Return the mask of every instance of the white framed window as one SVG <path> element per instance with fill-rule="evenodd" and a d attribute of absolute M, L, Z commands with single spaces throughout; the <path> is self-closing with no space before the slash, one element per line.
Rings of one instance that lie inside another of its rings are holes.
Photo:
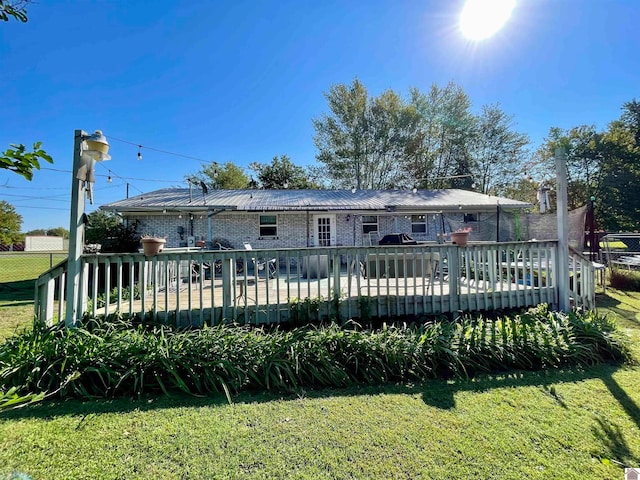
<path fill-rule="evenodd" d="M 277 215 L 259 215 L 259 237 L 264 238 L 270 238 L 277 237 L 278 235 Z"/>
<path fill-rule="evenodd" d="M 378 216 L 372 215 L 374 216 L 364 215 L 362 217 L 362 233 L 365 234 L 374 233 L 379 231 L 378 226 Z"/>
<path fill-rule="evenodd" d="M 428 226 L 427 215 L 411 215 L 411 230 L 413 234 L 421 234 L 425 235 L 428 234 Z"/>

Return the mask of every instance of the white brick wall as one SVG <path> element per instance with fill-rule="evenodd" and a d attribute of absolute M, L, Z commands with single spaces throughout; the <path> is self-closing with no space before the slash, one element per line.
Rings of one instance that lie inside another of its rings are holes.
<path fill-rule="evenodd" d="M 248 241 L 255 248 L 293 248 L 314 245 L 315 237 L 314 222 L 314 214 L 304 212 L 282 213 L 263 213 L 277 215 L 278 238 L 259 238 L 259 217 L 262 213 L 230 212 L 211 216 L 213 239 L 224 238 L 237 248 L 242 248 L 243 241 Z M 196 240 L 208 240 L 208 225 L 207 214 L 195 214 L 191 221 L 189 215 L 165 214 L 134 216 L 128 216 L 129 222 L 139 220 L 138 232 L 142 234 L 157 235 L 167 238 L 167 247 L 185 246 L 189 236 L 193 235 Z M 409 233 L 417 240 L 436 240 L 438 215 L 434 221 L 432 214 L 428 216 L 428 234 L 411 234 L 411 216 L 384 214 L 378 216 L 378 224 L 379 234 L 373 236 L 374 243 L 383 236 L 389 233 Z M 368 236 L 362 234 L 362 214 L 335 213 L 335 240 L 337 245 L 369 245 Z M 178 227 L 182 227 L 184 234 L 178 234 Z"/>

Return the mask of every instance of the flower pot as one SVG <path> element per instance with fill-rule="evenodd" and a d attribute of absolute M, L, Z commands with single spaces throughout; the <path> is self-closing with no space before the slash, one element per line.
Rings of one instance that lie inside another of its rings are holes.
<path fill-rule="evenodd" d="M 469 232 L 453 232 L 450 234 L 452 243 L 453 243 L 459 246 L 466 246 L 467 244 Z"/>
<path fill-rule="evenodd" d="M 166 244 L 166 239 L 160 238 L 144 238 L 140 240 L 142 241 L 143 251 L 146 256 L 153 256 L 158 254 L 164 247 L 165 242 Z"/>

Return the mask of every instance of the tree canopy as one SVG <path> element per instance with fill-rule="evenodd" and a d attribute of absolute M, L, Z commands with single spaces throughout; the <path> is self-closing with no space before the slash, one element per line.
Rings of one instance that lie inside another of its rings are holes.
<path fill-rule="evenodd" d="M 332 186 L 380 189 L 397 187 L 444 188 L 475 188 L 485 193 L 498 194 L 510 182 L 515 163 L 525 162 L 528 137 L 515 131 L 513 119 L 497 105 L 484 106 L 480 115 L 472 113 L 470 99 L 460 86 L 450 83 L 443 87 L 434 84 L 426 94 L 415 88 L 410 90 L 407 100 L 392 90 L 386 90 L 376 97 L 371 97 L 362 83 L 356 79 L 349 85 L 333 85 L 326 94 L 329 112 L 314 120 L 315 135 L 314 141 L 318 151 L 316 159 L 324 165 Z"/>
<path fill-rule="evenodd" d="M 186 179 L 196 185 L 204 184 L 206 188 L 219 189 L 244 189 L 249 187 L 249 180 L 241 168 L 230 162 L 220 165 L 215 161 L 207 165 L 202 165 L 201 170 L 193 174 L 188 175 Z"/>
<path fill-rule="evenodd" d="M 2 199 L 0 202 L 0 244 L 5 245 L 10 245 L 22 242 L 24 236 L 20 233 L 22 222 L 22 217 L 16 212 L 15 207 Z"/>
<path fill-rule="evenodd" d="M 312 180 L 313 174 L 309 170 L 294 164 L 287 155 L 283 155 L 273 157 L 271 164 L 253 162 L 248 167 L 256 173 L 258 180 L 257 187 L 267 189 L 317 189 L 321 186 Z"/>
<path fill-rule="evenodd" d="M 567 155 L 568 189 L 569 208 L 575 208 L 585 204 L 594 196 L 596 207 L 596 222 L 599 227 L 609 230 L 637 230 L 640 217 L 640 109 L 638 103 L 634 100 L 624 104 L 622 108 L 623 112 L 620 118 L 610 123 L 606 130 L 598 132 L 593 125 L 583 125 L 567 129 L 551 128 L 548 136 L 536 153 L 536 163 L 541 166 L 542 178 L 555 178 L 553 159 L 557 147 L 563 148 Z"/>
<path fill-rule="evenodd" d="M 25 233 L 26 236 L 56 236 L 65 238 L 69 238 L 69 231 L 63 227 L 55 227 L 57 228 L 43 229 L 39 229 L 31 230 Z"/>

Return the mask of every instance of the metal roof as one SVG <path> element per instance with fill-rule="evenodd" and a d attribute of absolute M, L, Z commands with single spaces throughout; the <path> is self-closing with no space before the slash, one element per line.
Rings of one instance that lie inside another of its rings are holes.
<path fill-rule="evenodd" d="M 479 211 L 493 211 L 498 206 L 505 208 L 527 208 L 532 205 L 525 202 L 458 189 L 430 190 L 419 190 L 415 193 L 411 190 L 311 190 L 210 190 L 205 196 L 200 189 L 192 189 L 191 193 L 186 188 L 167 188 L 135 196 L 101 206 L 100 209 L 124 212 L 139 212 L 164 210 L 177 211 L 233 210 L 244 211 L 325 211 L 329 210 L 370 211 L 451 211 L 461 209 Z"/>

